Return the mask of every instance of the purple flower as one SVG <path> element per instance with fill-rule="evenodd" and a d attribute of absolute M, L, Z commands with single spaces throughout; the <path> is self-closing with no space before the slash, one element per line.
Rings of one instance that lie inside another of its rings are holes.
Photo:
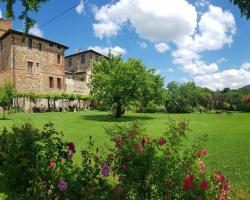
<path fill-rule="evenodd" d="M 104 165 L 102 168 L 102 171 L 101 172 L 103 176 L 109 176 L 110 169 L 108 165 Z"/>
<path fill-rule="evenodd" d="M 70 150 L 67 152 L 67 157 L 70 158 L 72 158 L 74 153 L 72 152 L 74 151 Z"/>
<path fill-rule="evenodd" d="M 67 190 L 68 184 L 65 180 L 61 180 L 58 184 L 57 186 L 60 191 L 63 192 Z"/>

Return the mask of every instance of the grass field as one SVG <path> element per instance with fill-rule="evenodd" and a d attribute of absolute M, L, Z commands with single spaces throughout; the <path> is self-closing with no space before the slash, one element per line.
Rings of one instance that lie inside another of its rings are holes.
<path fill-rule="evenodd" d="M 105 133 L 105 127 L 110 127 L 118 122 L 123 124 L 128 123 L 136 119 L 144 121 L 144 123 L 150 135 L 154 135 L 159 136 L 165 130 L 168 119 L 171 117 L 175 119 L 186 119 L 190 121 L 190 127 L 193 131 L 190 135 L 190 139 L 193 139 L 201 135 L 207 134 L 208 136 L 207 148 L 209 153 L 206 162 L 208 166 L 208 169 L 221 170 L 229 179 L 235 187 L 244 189 L 250 193 L 250 114 L 246 113 L 222 114 L 201 114 L 197 113 L 191 114 L 180 114 L 176 115 L 166 114 L 138 114 L 130 112 L 120 119 L 115 119 L 104 112 L 92 111 L 84 111 L 86 112 L 66 113 L 53 113 L 31 114 L 17 114 L 8 116 L 8 120 L 0 120 L 0 128 L 1 130 L 4 126 L 9 127 L 15 124 L 19 125 L 25 122 L 29 122 L 40 128 L 42 127 L 44 123 L 53 122 L 58 130 L 62 130 L 65 134 L 66 139 L 75 142 L 78 150 L 85 146 L 87 140 L 89 135 L 93 136 L 97 145 L 105 148 L 105 145 L 110 143 L 110 139 Z"/>

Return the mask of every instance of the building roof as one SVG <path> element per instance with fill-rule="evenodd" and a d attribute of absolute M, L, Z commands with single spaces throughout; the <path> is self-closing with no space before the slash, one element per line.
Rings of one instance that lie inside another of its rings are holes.
<path fill-rule="evenodd" d="M 30 37 L 40 40 L 50 43 L 52 43 L 56 45 L 60 46 L 66 49 L 70 48 L 64 45 L 50 40 L 40 37 L 30 34 L 27 34 L 28 37 Z M 13 29 L 9 29 L 8 31 L 3 34 L 0 38 L 0 40 L 4 39 L 6 37 L 10 34 L 14 33 L 15 34 L 23 35 L 24 33 Z"/>
<path fill-rule="evenodd" d="M 72 57 L 77 55 L 84 54 L 91 52 L 97 54 L 101 56 L 104 56 L 105 58 L 109 58 L 108 57 L 94 50 L 90 49 L 89 50 L 78 52 L 77 53 L 66 56 L 64 57 L 67 58 Z"/>

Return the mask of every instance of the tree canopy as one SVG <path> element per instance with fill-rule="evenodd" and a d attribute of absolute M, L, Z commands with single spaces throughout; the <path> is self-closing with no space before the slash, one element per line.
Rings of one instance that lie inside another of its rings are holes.
<path fill-rule="evenodd" d="M 244 16 L 248 19 L 250 19 L 250 1 L 248 0 L 231 0 L 229 1 L 233 3 L 233 4 L 238 6 L 240 10 L 242 16 Z"/>
<path fill-rule="evenodd" d="M 5 118 L 5 111 L 10 107 L 11 107 L 13 101 L 14 93 L 12 86 L 9 84 L 7 84 L 0 87 L 0 107 L 4 108 L 3 109 L 3 118 Z"/>
<path fill-rule="evenodd" d="M 121 117 L 122 114 L 125 108 L 127 108 L 132 105 L 147 106 L 148 103 L 152 101 L 156 102 L 162 99 L 163 85 L 164 87 L 163 79 L 158 75 L 156 75 L 154 70 L 149 70 L 142 64 L 140 60 L 130 58 L 126 61 L 122 60 L 121 56 L 115 57 L 117 56 L 110 55 L 109 59 L 101 57 L 100 62 L 95 62 L 91 79 L 90 85 L 92 95 L 110 108 L 114 110 L 116 117 Z"/>

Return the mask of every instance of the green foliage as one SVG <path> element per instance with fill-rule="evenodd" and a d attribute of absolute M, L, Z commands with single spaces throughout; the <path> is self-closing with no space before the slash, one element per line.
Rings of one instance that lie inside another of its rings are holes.
<path fill-rule="evenodd" d="M 20 15 L 17 17 L 21 20 L 24 21 L 25 29 L 25 33 L 27 34 L 31 27 L 35 25 L 36 21 L 34 19 L 30 17 L 30 13 L 37 13 L 39 10 L 42 4 L 43 4 L 49 1 L 50 0 L 20 0 L 23 10 L 22 10 Z M 4 3 L 6 6 L 6 12 L 5 14 L 7 18 L 15 19 L 14 7 L 17 2 L 14 0 L 0 0 L 0 2 Z"/>
<path fill-rule="evenodd" d="M 121 57 L 110 55 L 110 59 L 101 58 L 99 62 L 95 62 L 90 84 L 91 92 L 95 99 L 101 100 L 101 102 L 109 107 L 110 109 L 115 110 L 116 117 L 121 117 L 123 111 L 132 105 L 141 105 L 145 106 L 151 101 L 160 102 L 162 98 L 161 97 L 161 93 L 163 86 L 163 79 L 152 70 L 147 70 L 140 60 L 132 59 L 128 59 L 127 61 L 123 61 Z"/>
<path fill-rule="evenodd" d="M 242 16 L 247 17 L 245 18 L 250 19 L 250 4 L 249 0 L 231 0 L 229 1 L 233 3 L 233 4 L 238 6 L 240 10 Z"/>
<path fill-rule="evenodd" d="M 72 142 L 63 142 L 61 133 L 55 130 L 52 124 L 45 125 L 43 130 L 38 130 L 27 124 L 20 127 L 13 127 L 11 131 L 4 129 L 0 135 L 0 149 L 2 164 L 0 170 L 4 177 L 4 182 L 7 189 L 16 199 L 66 199 L 70 200 L 79 199 L 104 199 L 102 200 L 129 199 L 133 200 L 142 199 L 156 200 L 165 199 L 197 199 L 200 197 L 205 200 L 228 199 L 234 199 L 230 184 L 221 172 L 216 172 L 210 176 L 206 171 L 206 167 L 204 161 L 206 158 L 207 150 L 201 148 L 205 140 L 204 138 L 200 138 L 192 145 L 187 145 L 188 132 L 190 131 L 186 121 L 178 121 L 170 120 L 166 131 L 162 136 L 157 138 L 147 135 L 147 131 L 142 124 L 138 122 L 134 122 L 127 126 L 117 125 L 113 128 L 105 130 L 111 137 L 115 145 L 110 147 L 104 151 L 99 148 L 95 148 L 94 142 L 91 136 L 88 142 L 87 148 L 82 151 L 82 165 L 74 165 L 72 157 L 76 151 L 76 145 Z"/>
<path fill-rule="evenodd" d="M 10 84 L 6 84 L 1 87 L 0 88 L 0 107 L 4 108 L 3 109 L 3 118 L 5 118 L 5 111 L 9 109 L 11 106 L 13 102 L 14 92 L 12 86 Z"/>

